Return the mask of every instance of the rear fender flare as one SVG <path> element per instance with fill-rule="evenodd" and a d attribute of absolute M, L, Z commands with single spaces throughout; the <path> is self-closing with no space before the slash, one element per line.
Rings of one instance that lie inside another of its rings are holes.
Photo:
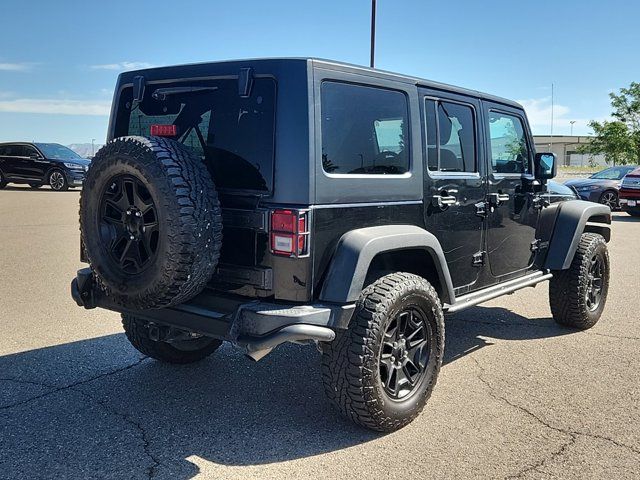
<path fill-rule="evenodd" d="M 451 279 L 442 247 L 435 236 L 422 228 L 411 225 L 391 225 L 387 226 L 369 227 L 349 231 L 342 236 L 338 243 L 327 273 L 320 295 L 320 300 L 333 303 L 345 303 L 354 302 L 358 299 L 363 288 L 369 267 L 377 254 L 407 249 L 423 249 L 425 255 L 430 256 L 435 266 L 441 287 L 443 303 L 452 303 L 455 298 Z"/>

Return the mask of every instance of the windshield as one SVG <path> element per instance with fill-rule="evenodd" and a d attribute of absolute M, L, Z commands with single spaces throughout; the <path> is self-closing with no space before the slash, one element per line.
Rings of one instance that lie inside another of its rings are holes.
<path fill-rule="evenodd" d="M 237 79 L 199 80 L 190 80 L 160 83 L 155 85 L 151 82 L 146 85 L 143 101 L 136 105 L 132 100 L 132 88 L 126 88 L 120 96 L 115 132 L 115 136 L 133 135 L 150 136 L 151 125 L 175 125 L 177 133 L 174 139 L 193 149 L 197 155 L 201 156 L 212 174 L 218 188 L 270 191 L 273 179 L 275 108 L 276 82 L 271 78 L 255 78 L 249 96 L 239 96 Z"/>
<path fill-rule="evenodd" d="M 635 167 L 613 167 L 604 170 L 593 175 L 589 178 L 597 179 L 620 180 Z"/>
<path fill-rule="evenodd" d="M 83 160 L 83 158 L 72 150 L 62 145 L 53 143 L 37 143 L 35 144 L 47 159 L 68 160 Z"/>

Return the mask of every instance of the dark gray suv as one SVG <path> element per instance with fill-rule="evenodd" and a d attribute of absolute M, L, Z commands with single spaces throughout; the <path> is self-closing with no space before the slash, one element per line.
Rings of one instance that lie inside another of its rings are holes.
<path fill-rule="evenodd" d="M 72 150 L 62 145 L 55 143 L 24 143 L 6 143 L 0 144 L 0 188 L 4 188 L 8 183 L 27 184 L 34 188 L 39 188 L 44 185 L 49 185 L 54 191 L 64 191 L 71 187 L 78 187 L 82 186 L 90 161 L 81 157 Z"/>

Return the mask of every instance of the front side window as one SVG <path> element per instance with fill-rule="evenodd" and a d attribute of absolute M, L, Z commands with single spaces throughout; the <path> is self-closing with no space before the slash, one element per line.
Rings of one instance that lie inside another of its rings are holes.
<path fill-rule="evenodd" d="M 471 106 L 455 103 L 426 99 L 427 147 L 428 167 L 429 171 L 442 173 L 455 172 L 472 173 L 477 172 L 475 122 L 474 111 Z"/>
<path fill-rule="evenodd" d="M 409 170 L 408 130 L 408 106 L 405 94 L 397 91 L 333 82 L 323 82 L 321 89 L 322 166 L 325 172 L 337 174 L 403 174 Z"/>
<path fill-rule="evenodd" d="M 522 120 L 516 116 L 498 112 L 490 111 L 489 116 L 490 146 L 491 156 L 491 163 L 493 171 L 497 173 L 513 173 L 520 174 L 530 172 L 529 149 Z"/>

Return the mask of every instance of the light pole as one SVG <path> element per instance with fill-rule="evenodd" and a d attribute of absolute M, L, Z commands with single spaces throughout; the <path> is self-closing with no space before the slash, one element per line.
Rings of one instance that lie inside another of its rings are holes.
<path fill-rule="evenodd" d="M 375 44 L 375 34 L 376 12 L 376 0 L 372 0 L 371 23 L 371 35 L 370 58 L 370 68 L 374 68 Z"/>
<path fill-rule="evenodd" d="M 92 139 L 91 141 L 92 157 L 92 159 L 95 155 L 94 145 L 95 139 Z"/>
<path fill-rule="evenodd" d="M 570 124 L 570 136 L 573 136 L 573 127 L 576 122 L 577 121 L 573 120 L 569 122 Z"/>

